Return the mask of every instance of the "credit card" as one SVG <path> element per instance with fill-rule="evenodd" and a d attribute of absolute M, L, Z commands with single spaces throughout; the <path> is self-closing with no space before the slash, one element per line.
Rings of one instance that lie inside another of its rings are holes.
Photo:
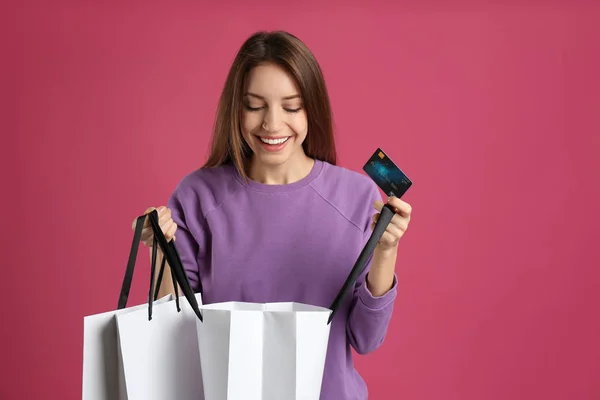
<path fill-rule="evenodd" d="M 379 147 L 363 167 L 363 170 L 368 174 L 387 196 L 393 196 L 401 198 L 411 186 L 412 182 L 400 168 L 399 168 Z"/>

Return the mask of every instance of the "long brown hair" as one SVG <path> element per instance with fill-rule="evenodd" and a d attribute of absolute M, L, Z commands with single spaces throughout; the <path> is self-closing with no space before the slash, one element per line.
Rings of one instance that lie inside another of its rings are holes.
<path fill-rule="evenodd" d="M 218 105 L 213 131 L 211 153 L 203 168 L 217 167 L 224 164 L 233 163 L 243 177 L 247 178 L 245 162 L 253 153 L 241 135 L 241 117 L 243 96 L 249 71 L 261 63 L 271 62 L 277 64 L 290 74 L 298 86 L 306 111 L 308 123 L 308 133 L 302 146 L 307 156 L 336 165 L 336 152 L 334 140 L 332 115 L 329 97 L 321 69 L 313 54 L 303 42 L 293 35 L 284 31 L 266 32 L 256 32 L 246 40 L 239 50 L 229 71 Z"/>

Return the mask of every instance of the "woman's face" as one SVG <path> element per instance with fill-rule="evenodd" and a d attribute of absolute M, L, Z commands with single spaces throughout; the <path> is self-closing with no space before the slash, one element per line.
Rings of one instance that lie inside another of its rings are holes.
<path fill-rule="evenodd" d="M 306 137 L 308 128 L 308 121 L 300 93 L 292 77 L 278 65 L 268 63 L 259 65 L 249 72 L 247 89 L 244 95 L 241 123 L 243 137 L 253 152 L 253 163 L 258 163 L 265 167 L 281 165 L 285 163 L 294 163 L 301 160 L 305 155 L 302 144 Z"/>

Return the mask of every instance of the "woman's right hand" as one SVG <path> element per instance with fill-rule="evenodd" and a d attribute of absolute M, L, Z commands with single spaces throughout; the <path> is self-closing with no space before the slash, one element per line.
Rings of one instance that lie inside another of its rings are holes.
<path fill-rule="evenodd" d="M 168 242 L 175 239 L 175 233 L 177 229 L 177 226 L 171 217 L 171 210 L 163 205 L 157 208 L 151 207 L 146 210 L 144 214 L 146 215 L 156 209 L 159 217 L 159 224 L 164 235 Z M 154 238 L 152 227 L 151 227 L 149 218 L 144 218 L 144 226 L 142 231 L 141 240 L 144 245 L 148 247 L 152 247 Z M 135 230 L 137 218 L 133 220 L 132 229 Z"/>

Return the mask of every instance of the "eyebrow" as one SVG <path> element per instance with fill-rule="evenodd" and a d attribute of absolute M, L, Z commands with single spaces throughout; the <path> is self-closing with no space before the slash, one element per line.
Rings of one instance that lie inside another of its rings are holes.
<path fill-rule="evenodd" d="M 247 92 L 244 96 L 248 96 L 257 98 L 262 100 L 266 100 L 265 99 L 264 97 L 257 94 L 251 92 Z M 289 100 L 302 97 L 298 94 L 296 94 L 292 95 L 283 97 L 283 100 Z"/>

